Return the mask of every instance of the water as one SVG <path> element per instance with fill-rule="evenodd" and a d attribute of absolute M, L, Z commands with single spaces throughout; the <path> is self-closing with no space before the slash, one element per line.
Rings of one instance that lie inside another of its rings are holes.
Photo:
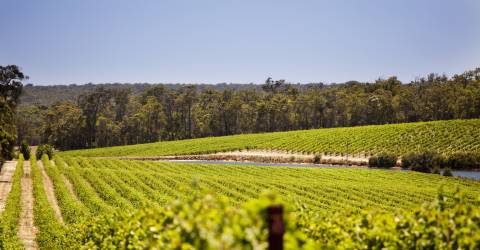
<path fill-rule="evenodd" d="M 276 166 L 295 167 L 318 168 L 353 168 L 346 165 L 335 165 L 317 164 L 285 163 L 272 163 L 250 162 L 227 161 L 215 160 L 163 160 L 161 161 L 176 162 L 192 163 L 201 164 L 209 164 L 228 165 L 251 166 Z M 480 172 L 476 171 L 452 171 L 452 175 L 459 177 L 464 177 L 473 179 L 480 180 Z M 357 168 L 368 169 L 364 167 L 359 167 Z M 401 170 L 404 171 L 410 171 L 408 170 Z"/>
<path fill-rule="evenodd" d="M 452 171 L 452 172 L 454 176 L 463 177 L 471 178 L 473 179 L 480 180 L 480 172 L 476 171 Z"/>

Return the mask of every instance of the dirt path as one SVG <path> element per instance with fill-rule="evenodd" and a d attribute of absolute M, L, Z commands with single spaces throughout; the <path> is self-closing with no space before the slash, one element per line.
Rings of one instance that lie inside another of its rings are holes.
<path fill-rule="evenodd" d="M 45 191 L 47 196 L 47 199 L 52 207 L 53 210 L 58 221 L 63 224 L 64 222 L 62 214 L 58 204 L 58 202 L 55 195 L 53 182 L 50 179 L 47 173 L 46 172 L 42 161 L 38 161 L 37 164 L 39 168 L 41 173 Z"/>
<path fill-rule="evenodd" d="M 33 249 L 39 249 L 35 240 L 36 234 L 36 228 L 34 224 L 33 206 L 34 206 L 33 188 L 31 174 L 30 162 L 26 161 L 24 163 L 24 172 L 21 181 L 21 212 L 19 224 L 19 230 L 18 235 L 20 239 L 24 246 L 24 248 L 28 250 Z"/>
<path fill-rule="evenodd" d="M 7 199 L 12 187 L 12 180 L 15 170 L 17 162 L 15 161 L 6 161 L 1 171 L 0 176 L 0 214 L 2 213 L 5 208 Z"/>

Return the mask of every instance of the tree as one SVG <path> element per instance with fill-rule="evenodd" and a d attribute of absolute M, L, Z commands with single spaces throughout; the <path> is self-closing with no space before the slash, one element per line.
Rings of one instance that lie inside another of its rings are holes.
<path fill-rule="evenodd" d="M 65 102 L 63 103 L 57 103 L 49 108 L 44 116 L 43 121 L 44 125 L 42 129 L 44 137 L 43 141 L 49 143 L 62 150 L 83 148 L 87 146 L 87 138 L 84 134 L 85 128 L 85 117 L 82 110 L 72 102 Z"/>
<path fill-rule="evenodd" d="M 0 66 L 0 146 L 0 158 L 5 159 L 9 159 L 13 157 L 13 146 L 16 139 L 15 114 L 15 109 L 18 103 L 19 97 L 22 91 L 23 86 L 22 81 L 27 78 L 20 70 L 18 66 L 14 65 L 10 65 L 6 66 Z"/>
<path fill-rule="evenodd" d="M 92 92 L 85 94 L 80 95 L 78 99 L 78 106 L 83 110 L 83 114 L 85 117 L 86 125 L 85 123 L 86 141 L 86 147 L 95 147 L 96 145 L 95 138 L 96 140 L 96 134 L 97 120 L 101 113 L 101 112 L 105 110 L 110 103 L 112 96 L 112 92 L 109 90 L 102 87 L 99 87 Z"/>

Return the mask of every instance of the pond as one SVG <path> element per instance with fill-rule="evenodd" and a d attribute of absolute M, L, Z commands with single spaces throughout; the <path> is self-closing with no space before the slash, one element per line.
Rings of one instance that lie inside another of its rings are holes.
<path fill-rule="evenodd" d="M 305 163 L 307 164 L 297 163 L 274 163 L 252 162 L 226 161 L 216 160 L 163 160 L 161 161 L 176 162 L 192 163 L 203 164 L 212 164 L 229 165 L 252 166 L 276 166 L 295 167 L 318 168 L 352 168 L 351 166 L 343 165 L 337 165 L 315 164 L 311 164 Z M 453 176 L 463 177 L 480 180 L 480 172 L 476 171 L 462 171 L 458 170 L 456 171 L 452 171 Z M 410 171 L 408 170 L 404 170 L 392 169 L 392 171 Z M 370 169 L 365 167 L 355 167 L 353 168 Z"/>

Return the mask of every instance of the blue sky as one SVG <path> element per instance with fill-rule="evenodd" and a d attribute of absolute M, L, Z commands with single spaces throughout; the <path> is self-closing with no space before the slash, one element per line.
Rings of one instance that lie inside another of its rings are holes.
<path fill-rule="evenodd" d="M 169 1 L 153 0 L 59 0 L 55 1 L 47 0 L 0 0 L 2 31 L 0 35 L 0 65 L 19 64 L 34 84 L 53 84 L 117 82 L 165 82 L 208 83 L 231 82 L 239 83 L 262 82 L 269 76 L 293 82 L 342 82 L 350 80 L 371 81 L 380 77 L 395 75 L 406 82 L 432 72 L 449 74 L 458 73 L 480 66 L 480 1 L 476 0 L 311 0 L 273 0 L 173 0 Z"/>

